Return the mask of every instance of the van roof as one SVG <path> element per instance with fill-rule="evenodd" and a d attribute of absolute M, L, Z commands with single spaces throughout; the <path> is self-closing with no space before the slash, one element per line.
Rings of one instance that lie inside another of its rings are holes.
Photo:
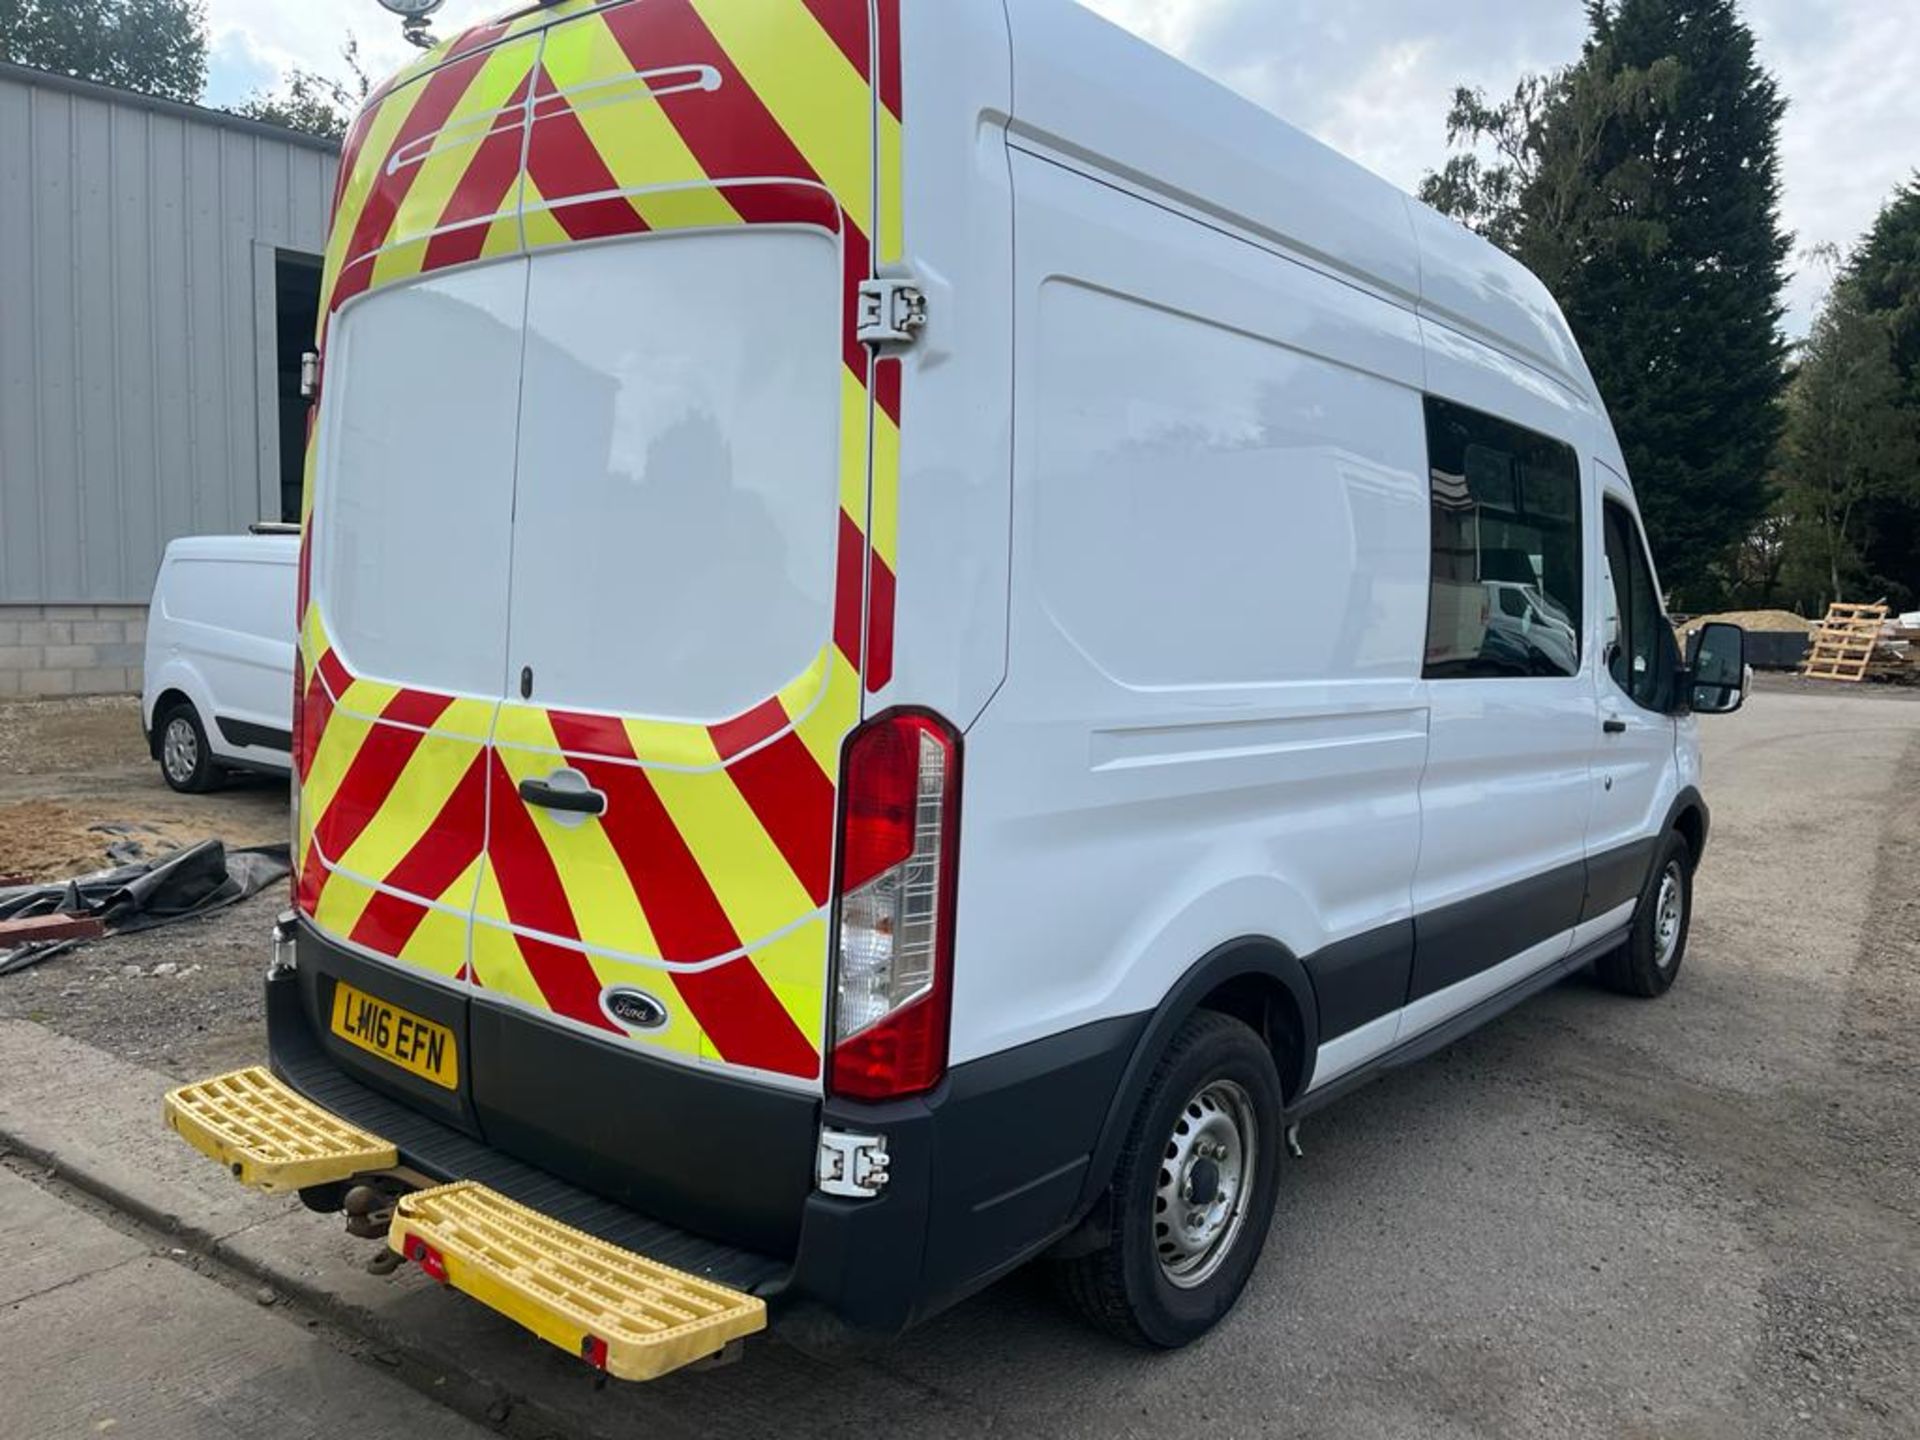
<path fill-rule="evenodd" d="M 1019 143 L 1049 148 L 1107 172 L 1129 186 L 1271 243 L 1322 269 L 1486 343 L 1556 378 L 1597 409 L 1595 384 L 1555 300 L 1533 273 L 1475 233 L 1419 202 L 1358 164 L 1071 0 L 1006 0 L 1013 27 L 1013 131 Z"/>
<path fill-rule="evenodd" d="M 1005 0 L 1014 49 L 1011 131 L 1017 143 L 1074 158 L 1133 188 L 1247 234 L 1486 344 L 1558 380 L 1604 416 L 1596 385 L 1556 301 L 1533 273 L 1491 243 L 1297 128 L 1072 0 Z M 451 37 L 376 88 L 368 104 L 456 58 L 571 18 L 574 13 L 520 0 L 498 17 Z"/>
<path fill-rule="evenodd" d="M 166 548 L 166 560 L 171 561 L 181 559 L 297 563 L 300 541 L 298 534 L 243 534 L 181 537 L 170 542 Z"/>

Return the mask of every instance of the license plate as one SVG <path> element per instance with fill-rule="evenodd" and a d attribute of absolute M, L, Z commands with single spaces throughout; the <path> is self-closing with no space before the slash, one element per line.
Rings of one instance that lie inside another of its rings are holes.
<path fill-rule="evenodd" d="M 458 1087 L 457 1057 L 454 1036 L 449 1028 L 366 994 L 345 983 L 336 982 L 331 1021 L 332 1033 L 356 1046 L 448 1090 Z"/>

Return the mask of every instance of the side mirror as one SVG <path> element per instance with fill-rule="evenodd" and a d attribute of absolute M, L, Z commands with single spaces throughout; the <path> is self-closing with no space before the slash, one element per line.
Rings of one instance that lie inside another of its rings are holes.
<path fill-rule="evenodd" d="M 1691 707 L 1698 714 L 1727 714 L 1739 710 L 1744 703 L 1746 684 L 1746 633 L 1742 627 L 1715 621 L 1704 626 L 1690 638 L 1686 671 Z"/>

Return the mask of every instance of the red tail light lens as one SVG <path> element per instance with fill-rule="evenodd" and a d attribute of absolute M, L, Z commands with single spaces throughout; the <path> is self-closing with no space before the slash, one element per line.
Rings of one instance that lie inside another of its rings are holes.
<path fill-rule="evenodd" d="M 836 915 L 837 959 L 831 1090 L 850 1099 L 881 1100 L 922 1093 L 936 1085 L 946 1069 L 950 1005 L 950 961 L 960 773 L 960 737 L 943 720 L 921 712 L 891 712 L 863 725 L 848 742 L 843 769 L 840 881 Z"/>

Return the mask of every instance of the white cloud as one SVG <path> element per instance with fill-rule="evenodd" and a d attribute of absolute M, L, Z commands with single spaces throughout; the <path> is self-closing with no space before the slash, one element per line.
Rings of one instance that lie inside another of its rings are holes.
<path fill-rule="evenodd" d="M 1522 72 L 1565 62 L 1576 55 L 1585 23 L 1574 0 L 1457 0 L 1440 7 L 1427 0 L 1083 0 L 1093 8 L 1309 131 L 1406 189 L 1445 160 L 1444 116 L 1454 85 L 1468 84 L 1505 94 Z M 1870 224 L 1880 204 L 1920 161 L 1920 31 L 1908 0 L 1748 0 L 1746 10 L 1768 64 L 1793 102 L 1782 135 L 1785 221 L 1802 248 L 1822 242 L 1847 246 Z M 209 100 L 231 104 L 292 64 L 340 75 L 339 49 L 349 32 L 359 38 L 364 63 L 377 78 L 413 56 L 397 19 L 372 0 L 208 0 L 215 52 Z M 1817 267 L 1802 265 L 1789 291 L 1790 329 L 1803 330 L 1823 283 Z M 504 0 L 450 0 L 433 21 L 441 35 L 505 9 Z"/>

